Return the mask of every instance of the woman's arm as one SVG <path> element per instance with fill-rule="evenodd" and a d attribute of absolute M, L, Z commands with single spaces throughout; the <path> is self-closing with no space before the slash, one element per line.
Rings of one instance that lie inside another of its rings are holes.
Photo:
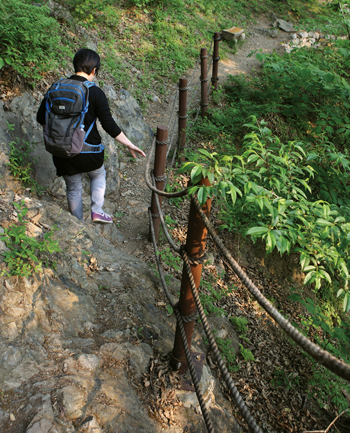
<path fill-rule="evenodd" d="M 130 152 L 135 159 L 136 157 L 136 153 L 138 153 L 142 155 L 144 157 L 146 156 L 144 152 L 139 148 L 132 143 L 125 135 L 122 131 L 115 139 L 122 144 L 128 147 Z"/>

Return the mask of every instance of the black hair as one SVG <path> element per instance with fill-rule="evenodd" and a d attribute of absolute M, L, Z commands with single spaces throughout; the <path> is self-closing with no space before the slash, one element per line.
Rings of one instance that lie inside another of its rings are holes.
<path fill-rule="evenodd" d="M 73 61 L 74 68 L 76 73 L 79 72 L 83 72 L 90 75 L 94 68 L 96 68 L 96 76 L 100 66 L 100 57 L 95 51 L 85 48 L 81 48 L 83 49 L 78 50 L 75 55 Z"/>

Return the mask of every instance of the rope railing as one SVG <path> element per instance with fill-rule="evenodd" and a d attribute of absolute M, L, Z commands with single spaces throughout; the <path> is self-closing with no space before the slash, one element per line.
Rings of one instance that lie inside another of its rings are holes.
<path fill-rule="evenodd" d="M 203 328 L 208 339 L 210 347 L 220 370 L 223 375 L 226 384 L 230 391 L 233 398 L 243 417 L 252 431 L 255 433 L 262 433 L 262 431 L 257 424 L 239 393 L 223 361 L 219 350 L 212 333 L 202 306 L 198 293 L 198 291 L 195 285 L 188 257 L 184 249 L 182 249 L 181 252 L 187 274 L 189 278 L 192 292 Z"/>
<path fill-rule="evenodd" d="M 287 334 L 307 353 L 318 362 L 337 375 L 350 382 L 350 366 L 344 362 L 339 360 L 335 357 L 312 342 L 302 334 L 286 319 L 282 316 L 264 296 L 234 259 L 225 246 L 199 204 L 198 199 L 194 197 L 194 202 L 197 210 L 208 231 L 212 237 L 215 243 L 230 265 L 231 267 L 258 302 Z"/>
<path fill-rule="evenodd" d="M 177 321 L 184 350 L 185 357 L 187 362 L 193 384 L 207 429 L 210 433 L 214 432 L 198 381 L 191 354 L 191 352 L 188 342 L 184 323 L 193 321 L 200 317 L 206 334 L 208 338 L 213 355 L 225 379 L 225 382 L 231 393 L 236 404 L 241 411 L 244 418 L 251 429 L 255 433 L 261 433 L 260 429 L 255 422 L 233 382 L 233 381 L 220 355 L 220 353 L 207 321 L 204 311 L 199 299 L 192 272 L 191 273 L 190 259 L 185 251 L 184 246 L 178 246 L 173 240 L 166 226 L 158 195 L 169 198 L 181 197 L 187 195 L 187 189 L 173 193 L 167 193 L 157 188 L 155 182 L 165 182 L 163 189 L 165 188 L 177 154 L 177 149 L 175 149 L 167 176 L 165 174 L 161 179 L 155 177 L 150 169 L 150 163 L 155 147 L 155 142 L 158 145 L 168 144 L 168 141 L 160 142 L 155 139 L 152 144 L 151 149 L 146 160 L 145 177 L 147 186 L 153 191 L 156 205 L 157 214 L 153 215 L 149 207 L 150 232 L 156 259 L 157 267 L 160 279 L 165 295 L 175 314 Z M 189 316 L 183 316 L 178 305 L 174 301 L 167 287 L 160 261 L 157 244 L 157 237 L 155 233 L 154 218 L 159 218 L 161 224 L 166 238 L 172 249 L 176 252 L 180 254 L 184 262 L 184 268 L 188 275 L 196 305 L 197 311 Z M 180 91 L 187 90 L 189 86 L 192 82 L 198 68 L 200 60 L 200 55 L 189 83 L 185 89 L 177 89 L 175 96 L 169 123 L 170 129 L 175 109 L 175 105 Z M 176 121 L 176 117 L 172 127 L 170 143 L 166 153 L 166 158 L 169 155 L 175 133 Z M 191 265 L 195 265 L 202 264 L 205 259 L 205 253 L 195 259 L 191 259 Z M 197 85 L 194 90 L 192 97 L 192 101 L 199 85 L 203 80 L 199 77 Z M 191 126 L 191 128 L 198 118 L 200 107 L 194 121 Z M 212 41 L 209 53 L 210 53 L 213 45 L 213 39 Z M 210 62 L 207 73 L 209 71 L 211 64 Z"/>
<path fill-rule="evenodd" d="M 305 337 L 288 322 L 272 305 L 261 293 L 258 289 L 236 262 L 223 244 L 209 220 L 203 211 L 196 197 L 192 197 L 197 210 L 208 231 L 216 244 L 232 268 L 259 303 L 282 328 L 293 340 L 318 362 L 334 373 L 350 382 L 350 368 L 349 366 L 315 344 Z M 165 235 L 171 246 L 175 251 L 180 253 L 184 262 L 185 269 L 190 280 L 192 293 L 202 325 L 208 339 L 211 350 L 228 388 L 237 406 L 252 432 L 257 433 L 263 433 L 250 413 L 238 391 L 223 361 L 207 320 L 199 298 L 198 291 L 194 283 L 190 265 L 187 254 L 183 246 L 179 247 L 173 242 L 166 226 L 158 201 L 157 205 Z M 181 317 L 180 325 L 181 334 L 185 332 L 182 325 L 183 319 L 176 305 L 172 300 L 166 285 L 163 273 L 162 273 L 156 245 L 154 240 L 154 245 L 158 270 L 164 291 L 170 304 L 173 308 L 178 322 Z M 187 338 L 183 341 L 186 357 L 190 371 L 192 380 L 195 385 L 196 379 L 192 376 L 196 373 L 191 371 L 192 358 L 188 355 L 189 347 L 188 349 Z M 208 425 L 206 420 L 208 431 L 212 431 Z M 201 405 L 202 412 L 204 415 L 203 409 Z"/>
<path fill-rule="evenodd" d="M 236 387 L 223 361 L 207 320 L 195 286 L 188 257 L 183 246 L 178 249 L 172 240 L 169 243 L 173 249 L 181 254 L 191 285 L 192 292 L 200 319 L 209 342 L 211 350 L 233 398 L 236 404 L 253 433 L 262 433 L 262 432 L 245 404 Z M 166 297 L 169 303 L 173 309 L 180 328 L 181 337 L 191 377 L 207 428 L 208 432 L 213 432 L 213 430 L 203 398 L 199 386 L 184 328 L 182 323 L 188 320 L 182 317 L 177 305 L 173 300 L 166 283 L 159 256 L 155 236 L 152 215 L 149 209 L 149 218 L 151 229 L 153 245 L 159 277 Z M 172 238 L 166 229 L 164 219 L 162 225 L 168 240 Z M 162 215 L 158 201 L 158 208 L 159 216 Z M 195 320 L 192 316 L 190 320 Z"/>
<path fill-rule="evenodd" d="M 164 197 L 171 198 L 182 197 L 188 194 L 187 188 L 180 191 L 172 193 L 167 193 L 156 188 L 152 185 L 152 182 L 150 178 L 150 168 L 151 158 L 153 155 L 154 150 L 156 141 L 155 137 L 151 145 L 151 148 L 146 159 L 145 174 L 145 181 L 149 189 L 157 194 L 162 196 Z"/>
<path fill-rule="evenodd" d="M 151 230 L 153 246 L 155 253 L 157 267 L 164 292 L 170 305 L 171 305 L 176 316 L 177 322 L 180 328 L 181 336 L 186 358 L 188 364 L 192 382 L 194 387 L 206 426 L 209 433 L 213 433 L 214 432 L 212 424 L 209 415 L 200 387 L 193 363 L 193 362 L 184 327 L 183 324 L 183 319 L 176 303 L 173 301 L 167 286 L 162 268 L 160 262 L 154 229 L 152 216 L 149 209 L 149 218 Z"/>
<path fill-rule="evenodd" d="M 193 267 L 203 263 L 203 257 L 189 257 L 184 245 L 179 246 L 173 240 L 167 228 L 158 195 L 167 198 L 183 197 L 188 194 L 187 188 L 170 194 L 157 188 L 155 182 L 164 182 L 164 190 L 171 173 L 178 149 L 175 149 L 167 175 L 157 178 L 151 173 L 150 162 L 154 151 L 156 139 L 154 140 L 146 161 L 145 178 L 146 184 L 154 194 L 157 212 L 154 216 L 149 208 L 150 229 L 159 275 L 165 295 L 175 314 L 186 359 L 191 377 L 208 432 L 214 432 L 196 374 L 189 345 L 184 323 L 194 321 L 199 316 L 211 350 L 215 360 L 234 401 L 250 429 L 254 433 L 263 433 L 254 419 L 239 393 L 223 360 L 209 325 L 200 300 L 192 271 Z M 312 342 L 298 331 L 289 321 L 280 314 L 259 290 L 234 259 L 221 240 L 195 196 L 192 196 L 192 201 L 199 216 L 208 232 L 230 266 L 257 301 L 286 333 L 294 341 L 308 354 L 319 363 L 342 378 L 350 381 L 350 366 L 335 357 Z M 172 249 L 181 256 L 184 263 L 184 271 L 187 275 L 196 309 L 195 313 L 185 316 L 181 314 L 179 304 L 174 301 L 167 287 L 161 266 L 154 226 L 154 217 L 159 218 L 166 238 Z M 175 127 L 181 116 L 177 116 L 173 122 L 176 102 L 181 91 L 187 90 L 193 80 L 199 65 L 200 55 L 189 83 L 185 89 L 179 85 L 174 97 L 174 102 L 169 122 L 169 128 L 173 121 L 170 143 L 165 156 L 169 155 L 175 134 Z M 199 77 L 189 105 L 190 108 L 200 83 L 207 80 Z M 199 107 L 194 120 L 190 127 L 190 131 L 198 118 L 201 107 Z M 208 73 L 213 60 L 218 61 L 218 57 L 210 61 Z M 163 143 L 158 141 L 157 144 L 168 144 L 168 140 Z M 211 51 L 214 38 L 213 38 L 209 54 Z"/>
<path fill-rule="evenodd" d="M 164 220 L 164 216 L 160 206 L 159 199 L 157 194 L 155 194 L 155 198 L 158 214 L 163 230 L 164 233 L 168 241 L 168 242 L 174 251 L 179 253 L 181 248 L 181 247 L 176 245 L 174 241 L 173 241 L 169 232 L 166 226 L 166 224 Z"/>

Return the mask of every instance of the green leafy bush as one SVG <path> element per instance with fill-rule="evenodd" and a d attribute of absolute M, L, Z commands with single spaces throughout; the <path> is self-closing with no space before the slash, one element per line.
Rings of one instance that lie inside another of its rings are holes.
<path fill-rule="evenodd" d="M 12 1 L 0 0 L 0 51 L 1 55 L 0 62 L 0 69 L 6 64 L 11 66 L 16 72 L 29 79 L 33 82 L 39 79 L 41 73 L 50 70 L 53 66 L 59 54 L 60 39 L 58 35 L 60 29 L 57 21 L 49 16 L 49 8 L 45 6 L 33 5 L 29 0 L 10 0 Z"/>
<path fill-rule="evenodd" d="M 314 141 L 322 134 L 332 141 L 341 150 L 348 146 L 348 138 L 350 134 L 350 87 L 348 83 L 350 60 L 350 41 L 337 40 L 332 47 L 326 47 L 322 50 L 314 50 L 302 49 L 294 51 L 289 55 L 283 57 L 276 53 L 269 54 L 259 53 L 255 55 L 263 64 L 263 73 L 254 78 L 239 76 L 231 77 L 230 83 L 227 87 L 227 101 L 239 111 L 239 115 L 232 118 L 234 124 L 241 128 L 244 120 L 251 114 L 268 121 L 271 128 L 282 139 L 300 138 Z"/>
<path fill-rule="evenodd" d="M 306 273 L 304 284 L 314 283 L 315 290 L 319 290 L 322 283 L 335 288 L 334 280 L 341 285 L 338 289 L 338 296 L 344 296 L 343 308 L 346 312 L 350 310 L 350 295 L 348 287 L 350 260 L 350 224 L 347 217 L 350 209 L 349 188 L 348 184 L 350 159 L 335 149 L 334 145 L 321 139 L 312 144 L 300 141 L 281 142 L 263 122 L 257 125 L 254 117 L 253 122 L 244 126 L 252 131 L 246 135 L 241 155 L 228 155 L 220 156 L 215 152 L 211 154 L 202 148 L 198 152 L 205 162 L 187 162 L 180 171 L 191 170 L 191 180 L 194 185 L 203 177 L 207 177 L 213 186 L 194 186 L 189 189 L 190 193 L 198 193 L 198 199 L 203 205 L 209 196 L 215 196 L 227 201 L 228 210 L 235 205 L 237 197 L 241 197 L 245 204 L 254 205 L 251 221 L 259 221 L 257 226 L 250 226 L 246 233 L 255 240 L 260 238 L 265 242 L 267 254 L 276 248 L 281 254 L 299 251 L 301 269 Z M 324 201 L 326 193 L 330 202 Z"/>
<path fill-rule="evenodd" d="M 73 17 L 77 19 L 80 24 L 91 25 L 95 26 L 99 24 L 104 25 L 104 32 L 106 29 L 113 29 L 120 23 L 120 19 L 122 12 L 120 5 L 116 5 L 115 0 L 66 0 L 62 1 L 59 1 L 63 7 L 68 8 Z"/>
<path fill-rule="evenodd" d="M 55 262 L 50 259 L 49 254 L 60 251 L 57 240 L 52 239 L 54 228 L 48 232 L 44 234 L 43 239 L 40 240 L 27 235 L 26 223 L 24 218 L 28 211 L 24 204 L 24 200 L 20 203 L 13 203 L 18 213 L 18 224 L 14 223 L 4 229 L 4 233 L 0 233 L 0 240 L 4 242 L 8 249 L 2 253 L 5 263 L 7 263 L 8 269 L 3 271 L 1 275 L 16 276 L 22 276 L 27 277 L 42 270 L 42 266 L 50 267 L 55 267 Z"/>
<path fill-rule="evenodd" d="M 33 162 L 31 155 L 35 145 L 25 141 L 20 142 L 18 139 L 17 141 L 11 141 L 9 144 L 10 150 L 9 161 L 8 165 L 11 173 L 15 177 L 20 181 L 23 186 L 27 186 L 31 187 L 34 192 L 42 192 L 42 187 L 33 179 L 32 160 Z"/>

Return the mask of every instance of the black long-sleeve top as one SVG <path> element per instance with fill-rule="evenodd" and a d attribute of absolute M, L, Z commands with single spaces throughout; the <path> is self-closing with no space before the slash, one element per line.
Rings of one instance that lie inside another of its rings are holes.
<path fill-rule="evenodd" d="M 112 117 L 107 98 L 103 91 L 98 86 L 93 86 L 89 88 L 89 107 L 84 120 L 84 128 L 86 132 L 91 125 L 94 119 L 98 118 L 104 130 L 113 138 L 117 137 L 122 132 Z M 104 150 L 100 153 L 82 153 L 70 158 L 64 158 L 53 156 L 53 160 L 58 176 L 71 175 L 96 170 L 102 166 L 104 159 Z M 101 138 L 95 123 L 86 141 L 87 143 L 97 145 L 101 143 Z M 37 120 L 41 125 L 45 125 L 45 99 L 43 99 L 37 113 Z M 74 75 L 69 78 L 84 82 L 87 79 L 78 75 Z"/>

